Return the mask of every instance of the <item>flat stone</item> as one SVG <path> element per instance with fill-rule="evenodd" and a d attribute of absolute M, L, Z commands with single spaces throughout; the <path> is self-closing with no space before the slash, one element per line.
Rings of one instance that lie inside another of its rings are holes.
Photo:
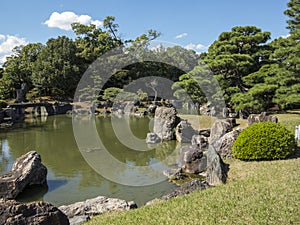
<path fill-rule="evenodd" d="M 132 201 L 128 202 L 127 201 L 115 198 L 110 198 L 103 196 L 98 196 L 98 197 L 91 199 L 89 199 L 85 201 L 73 203 L 74 204 L 60 206 L 59 208 L 63 213 L 67 215 L 70 221 L 76 221 L 80 220 L 80 221 L 85 218 L 86 220 L 91 217 L 105 212 L 121 210 L 128 210 L 132 209 L 137 208 L 137 204 Z"/>

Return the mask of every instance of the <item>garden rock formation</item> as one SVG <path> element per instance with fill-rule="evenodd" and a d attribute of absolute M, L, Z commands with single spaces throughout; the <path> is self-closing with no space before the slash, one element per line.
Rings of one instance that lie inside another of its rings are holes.
<path fill-rule="evenodd" d="M 46 185 L 47 168 L 42 164 L 40 155 L 35 151 L 31 151 L 18 158 L 14 163 L 11 171 L 7 173 L 0 176 L 0 198 L 12 199 L 16 197 L 23 191 L 25 187 L 32 185 Z"/>
<path fill-rule="evenodd" d="M 277 123 L 278 122 L 278 118 L 275 116 L 269 115 L 268 116 L 266 112 L 262 112 L 261 114 L 250 114 L 247 120 L 248 120 L 248 126 L 249 126 L 254 123 L 261 122 L 273 122 Z"/>
<path fill-rule="evenodd" d="M 229 170 L 229 165 L 224 163 L 220 155 L 213 146 L 214 145 L 210 145 L 208 151 L 207 162 L 206 181 L 211 185 L 217 185 L 223 183 L 225 183 L 227 178 L 227 174 Z"/>
<path fill-rule="evenodd" d="M 177 117 L 177 113 L 175 108 L 171 107 L 170 108 L 166 107 L 158 107 L 155 111 L 153 132 L 157 134 L 162 141 L 165 141 L 174 140 L 175 136 L 174 128 L 176 127 L 179 121 L 179 118 Z"/>
<path fill-rule="evenodd" d="M 181 167 L 183 171 L 187 173 L 197 174 L 202 172 L 206 169 L 207 165 L 207 158 L 206 156 L 200 148 L 196 145 L 188 145 L 190 146 L 185 146 L 181 148 L 180 161 L 180 169 Z"/>
<path fill-rule="evenodd" d="M 195 133 L 195 131 L 191 125 L 190 123 L 185 120 L 182 120 L 176 127 L 176 133 L 175 131 L 176 136 L 176 140 L 179 142 L 184 143 L 190 143 L 192 139 L 192 137 Z"/>

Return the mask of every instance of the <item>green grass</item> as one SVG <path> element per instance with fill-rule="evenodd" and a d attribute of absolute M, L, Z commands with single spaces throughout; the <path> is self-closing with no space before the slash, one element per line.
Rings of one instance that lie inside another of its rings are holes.
<path fill-rule="evenodd" d="M 203 191 L 193 193 L 185 196 L 172 199 L 168 201 L 126 212 L 113 212 L 103 214 L 94 218 L 86 224 L 171 224 L 275 224 L 300 224 L 300 178 L 299 174 L 300 168 L 300 158 L 288 160 L 255 162 L 245 162 L 237 160 L 233 160 L 229 161 L 230 165 L 229 179 L 227 184 Z"/>
<path fill-rule="evenodd" d="M 300 150 L 298 149 L 298 158 L 286 160 L 252 162 L 246 162 L 235 159 L 227 160 L 230 165 L 227 184 L 173 199 L 150 206 L 146 206 L 130 211 L 105 213 L 95 217 L 87 223 L 87 225 L 110 224 L 191 224 L 248 224 L 252 225 L 261 224 L 300 224 Z M 293 131 L 295 125 L 300 124 L 300 115 L 296 113 L 278 115 L 279 121 Z M 193 126 L 198 125 L 198 119 L 190 117 L 189 119 L 194 122 Z M 208 126 L 207 118 L 201 123 Z M 242 126 L 246 124 L 243 119 Z"/>

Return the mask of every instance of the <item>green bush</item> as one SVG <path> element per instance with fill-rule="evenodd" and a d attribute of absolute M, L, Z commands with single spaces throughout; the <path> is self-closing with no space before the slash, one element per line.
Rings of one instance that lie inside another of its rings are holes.
<path fill-rule="evenodd" d="M 253 124 L 245 129 L 238 137 L 234 144 L 233 148 L 232 153 L 235 158 L 246 160 L 258 160 L 283 159 L 287 157 L 292 154 L 295 150 L 295 139 L 293 134 L 286 128 L 282 125 L 278 123 L 268 122 L 262 122 Z"/>
<path fill-rule="evenodd" d="M 0 100 L 0 110 L 2 108 L 6 108 L 8 104 L 7 103 L 5 100 Z"/>

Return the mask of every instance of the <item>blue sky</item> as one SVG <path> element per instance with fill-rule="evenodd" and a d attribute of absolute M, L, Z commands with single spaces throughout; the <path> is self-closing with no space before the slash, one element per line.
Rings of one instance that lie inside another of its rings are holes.
<path fill-rule="evenodd" d="M 287 18 L 283 13 L 286 8 L 287 0 L 201 0 L 169 0 L 153 0 L 147 1 L 139 0 L 84 0 L 10 0 L 1 2 L 1 8 L 0 19 L 1 23 L 0 30 L 0 63 L 4 61 L 4 56 L 9 55 L 11 50 L 14 46 L 22 44 L 40 42 L 44 43 L 50 38 L 64 35 L 74 38 L 73 32 L 68 29 L 70 22 L 75 20 L 84 23 L 94 23 L 100 26 L 103 19 L 109 15 L 116 17 L 116 21 L 119 25 L 119 33 L 125 39 L 135 38 L 150 29 L 154 29 L 162 33 L 160 40 L 174 43 L 188 48 L 192 48 L 198 52 L 205 51 L 210 44 L 224 31 L 228 31 L 235 26 L 254 25 L 260 28 L 264 31 L 271 31 L 273 39 L 278 37 L 287 35 L 289 31 L 285 28 Z"/>

